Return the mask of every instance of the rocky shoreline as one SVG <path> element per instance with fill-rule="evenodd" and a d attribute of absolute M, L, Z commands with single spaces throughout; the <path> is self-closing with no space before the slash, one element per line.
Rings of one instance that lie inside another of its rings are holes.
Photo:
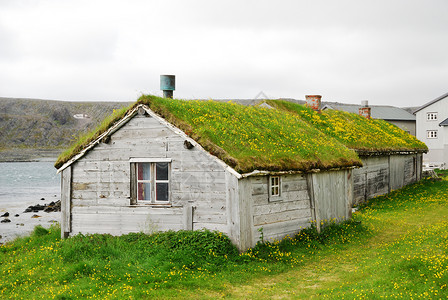
<path fill-rule="evenodd" d="M 43 204 L 37 203 L 39 204 L 30 205 L 24 209 L 17 208 L 17 207 L 8 209 L 0 214 L 0 245 L 12 240 L 17 237 L 29 234 L 33 231 L 35 226 L 40 225 L 44 227 L 49 227 L 53 224 L 59 222 L 60 218 L 61 203 L 59 199 L 58 201 L 51 201 Z M 41 201 L 48 201 L 44 198 L 41 198 Z"/>

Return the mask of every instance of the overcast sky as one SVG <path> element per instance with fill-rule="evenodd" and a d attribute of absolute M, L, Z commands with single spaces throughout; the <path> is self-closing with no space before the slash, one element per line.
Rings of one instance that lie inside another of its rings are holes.
<path fill-rule="evenodd" d="M 443 94 L 448 91 L 448 0 L 402 0 L 274 1 L 154 0 L 150 1 L 76 0 L 0 0 L 0 97 L 30 98 L 68 100 L 135 101 L 142 93 L 159 95 L 160 74 L 176 74 L 175 98 L 233 98 L 238 99 L 253 98 L 262 91 L 271 98 L 283 97 L 301 99 L 307 94 L 321 94 L 324 100 L 352 103 L 368 100 L 370 104 L 387 104 L 399 106 L 419 106 Z"/>

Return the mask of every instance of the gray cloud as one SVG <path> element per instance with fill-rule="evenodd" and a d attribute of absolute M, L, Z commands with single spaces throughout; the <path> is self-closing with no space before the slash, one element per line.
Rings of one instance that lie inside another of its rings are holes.
<path fill-rule="evenodd" d="M 374 104 L 390 104 L 392 99 L 397 106 L 420 105 L 446 92 L 448 42 L 446 37 L 448 2 L 443 0 L 356 1 L 352 0 L 330 1 L 274 1 L 257 0 L 243 1 L 173 1 L 69 1 L 12 1 L 6 6 L 2 0 L 0 14 L 0 69 L 0 96 L 49 98 L 75 100 L 135 100 L 141 92 L 159 94 L 159 75 L 170 73 L 177 75 L 176 97 L 185 98 L 250 98 L 262 91 L 274 97 L 303 98 L 305 94 L 320 93 L 328 100 L 355 102 L 367 99 Z"/>

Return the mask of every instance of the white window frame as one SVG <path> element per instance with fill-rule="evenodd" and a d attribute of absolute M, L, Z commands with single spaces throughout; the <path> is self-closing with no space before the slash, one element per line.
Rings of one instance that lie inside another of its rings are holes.
<path fill-rule="evenodd" d="M 427 130 L 427 139 L 437 139 L 438 137 L 438 131 L 436 130 Z"/>
<path fill-rule="evenodd" d="M 281 194 L 281 176 L 269 176 L 269 197 L 270 201 L 273 201 L 280 200 Z"/>
<path fill-rule="evenodd" d="M 158 204 L 156 205 L 165 204 L 171 204 L 171 184 L 170 186 L 171 178 L 171 159 L 163 158 L 130 158 L 131 172 L 131 204 L 135 205 L 142 204 Z M 150 200 L 138 200 L 138 183 L 150 183 Z M 150 164 L 150 180 L 138 180 L 138 172 L 137 168 L 139 163 L 145 163 Z M 168 180 L 161 180 L 156 178 L 156 163 L 168 163 Z M 157 200 L 157 183 L 168 183 L 168 200 Z"/>
<path fill-rule="evenodd" d="M 426 120 L 429 121 L 434 121 L 438 120 L 438 113 L 436 112 L 429 112 L 426 114 L 427 118 Z"/>

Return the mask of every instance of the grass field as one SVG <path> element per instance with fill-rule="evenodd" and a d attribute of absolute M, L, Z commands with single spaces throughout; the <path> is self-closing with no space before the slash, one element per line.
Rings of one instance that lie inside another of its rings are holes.
<path fill-rule="evenodd" d="M 306 230 L 294 238 L 287 238 L 281 242 L 261 244 L 240 255 L 224 235 L 207 231 L 189 232 L 171 232 L 152 235 L 134 234 L 118 237 L 97 235 L 79 236 L 65 240 L 59 240 L 59 229 L 55 227 L 49 230 L 38 227 L 30 237 L 20 239 L 0 247 L 0 299 L 66 299 L 89 298 L 111 299 L 194 298 L 202 299 L 229 298 L 280 298 L 378 299 L 391 298 L 416 299 L 435 299 L 448 297 L 448 187 L 448 181 L 444 179 L 440 181 L 426 180 L 385 196 L 376 198 L 360 208 L 354 215 L 353 220 L 339 225 L 329 223 L 320 235 L 313 229 Z"/>

